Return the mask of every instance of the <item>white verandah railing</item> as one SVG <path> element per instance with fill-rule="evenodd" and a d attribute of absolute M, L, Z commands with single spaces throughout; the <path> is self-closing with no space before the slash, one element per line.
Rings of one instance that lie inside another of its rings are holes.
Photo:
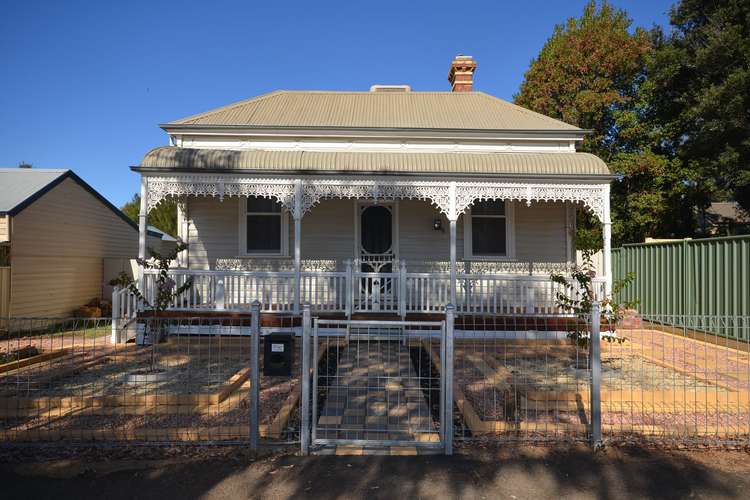
<path fill-rule="evenodd" d="M 409 313 L 441 313 L 450 296 L 450 274 L 441 272 L 408 273 L 403 265 L 398 271 L 385 273 L 360 272 L 349 268 L 345 271 L 303 271 L 300 275 L 300 301 L 310 303 L 313 311 L 334 313 L 383 312 L 404 316 Z M 248 310 L 252 301 L 259 300 L 263 312 L 293 312 L 296 296 L 295 272 L 192 270 L 169 270 L 169 275 L 179 286 L 192 276 L 193 286 L 179 298 L 173 300 L 170 309 L 189 311 L 213 310 L 234 311 Z M 456 280 L 456 309 L 460 314 L 515 315 L 556 315 L 569 313 L 556 305 L 556 295 L 559 291 L 580 298 L 581 290 L 566 290 L 546 276 L 474 274 L 458 273 Z M 112 302 L 118 304 L 118 314 L 125 317 L 135 312 L 136 304 L 123 290 L 117 290 Z M 144 281 L 144 297 L 152 303 L 155 296 L 156 273 L 147 270 Z M 603 298 L 604 278 L 595 278 L 593 282 L 595 297 Z"/>

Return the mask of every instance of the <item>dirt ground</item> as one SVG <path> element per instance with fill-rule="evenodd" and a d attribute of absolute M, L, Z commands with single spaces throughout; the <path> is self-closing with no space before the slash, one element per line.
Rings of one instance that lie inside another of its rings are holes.
<path fill-rule="evenodd" d="M 350 498 L 476 498 L 480 499 L 597 498 L 750 498 L 750 454 L 745 451 L 669 451 L 653 447 L 608 448 L 595 455 L 585 446 L 545 447 L 510 446 L 494 448 L 473 448 L 460 448 L 454 457 L 434 456 L 393 457 L 383 456 L 295 456 L 292 450 L 271 450 L 255 460 L 244 448 L 222 447 L 184 448 L 112 448 L 108 449 L 50 448 L 0 449 L 0 481 L 5 499 L 26 498 L 158 498 L 306 498 L 327 499 Z"/>

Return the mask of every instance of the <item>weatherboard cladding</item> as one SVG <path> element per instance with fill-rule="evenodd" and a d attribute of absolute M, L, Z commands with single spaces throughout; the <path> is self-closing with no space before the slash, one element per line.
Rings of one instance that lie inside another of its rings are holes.
<path fill-rule="evenodd" d="M 355 128 L 441 129 L 452 130 L 541 130 L 582 131 L 579 128 L 481 92 L 345 92 L 323 91 L 276 91 L 199 114 L 173 121 L 162 126 L 167 129 L 171 126 L 215 126 Z"/>
<path fill-rule="evenodd" d="M 196 149 L 166 146 L 153 149 L 143 158 L 140 167 L 150 169 L 181 170 L 234 170 L 268 172 L 275 171 L 343 172 L 356 173 L 468 174 L 493 175 L 610 175 L 610 171 L 602 160 L 588 153 L 432 153 L 374 152 L 330 152 Z"/>

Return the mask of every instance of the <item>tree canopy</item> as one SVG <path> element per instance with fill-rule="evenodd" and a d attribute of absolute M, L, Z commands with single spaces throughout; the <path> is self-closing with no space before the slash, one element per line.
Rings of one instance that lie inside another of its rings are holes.
<path fill-rule="evenodd" d="M 171 198 L 167 198 L 148 213 L 148 224 L 157 228 L 171 236 L 177 237 L 177 208 L 176 201 Z M 130 218 L 137 223 L 140 211 L 140 194 L 135 194 L 131 201 L 122 206 L 121 210 Z"/>
<path fill-rule="evenodd" d="M 745 210 L 750 210 L 750 3 L 745 0 L 684 0 L 672 7 L 670 18 L 671 34 L 665 37 L 654 58 L 650 74 L 654 86 L 653 101 L 656 116 L 665 133 L 665 144 L 685 167 L 696 173 L 704 207 L 710 199 L 719 200 L 735 199 Z"/>
<path fill-rule="evenodd" d="M 716 200 L 734 199 L 746 208 L 750 191 L 748 117 L 750 106 L 749 46 L 750 2 L 728 0 L 718 1 L 685 0 L 673 7 L 670 19 L 672 30 L 667 34 L 657 26 L 648 31 L 634 27 L 626 12 L 605 2 L 586 4 L 582 16 L 557 26 L 530 67 L 515 99 L 518 104 L 592 131 L 578 149 L 595 153 L 607 162 L 617 178 L 612 186 L 613 237 L 615 244 L 641 241 L 648 236 L 689 236 L 695 234 L 695 212 Z M 584 228 L 597 228 L 584 217 L 578 219 Z M 583 243 L 593 239 L 583 231 Z"/>

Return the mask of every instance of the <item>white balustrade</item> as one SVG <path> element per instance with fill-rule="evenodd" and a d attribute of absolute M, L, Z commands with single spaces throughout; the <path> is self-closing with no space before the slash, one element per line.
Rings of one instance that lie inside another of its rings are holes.
<path fill-rule="evenodd" d="M 397 271 L 385 273 L 358 272 L 348 265 L 345 271 L 303 271 L 300 276 L 301 301 L 310 303 L 313 311 L 334 313 L 381 312 L 394 313 L 403 316 L 408 313 L 442 313 L 450 297 L 450 275 L 446 272 L 428 272 L 410 273 L 402 263 Z M 292 313 L 295 299 L 295 276 L 293 272 L 241 271 L 212 271 L 175 269 L 168 272 L 178 288 L 190 278 L 194 281 L 187 291 L 171 301 L 170 310 L 216 310 L 239 311 L 248 309 L 253 301 L 258 300 L 264 312 Z M 513 315 L 538 315 L 569 314 L 557 306 L 556 294 L 561 293 L 580 300 L 580 289 L 569 290 L 544 276 L 476 274 L 457 273 L 457 285 L 456 310 L 462 314 Z M 113 307 L 118 300 L 120 318 L 134 314 L 137 306 L 132 295 L 120 289 L 116 300 L 113 294 Z M 152 305 L 156 296 L 156 271 L 147 271 L 144 282 L 144 295 Z M 594 278 L 591 283 L 594 297 L 602 299 L 604 291 L 605 278 Z"/>

